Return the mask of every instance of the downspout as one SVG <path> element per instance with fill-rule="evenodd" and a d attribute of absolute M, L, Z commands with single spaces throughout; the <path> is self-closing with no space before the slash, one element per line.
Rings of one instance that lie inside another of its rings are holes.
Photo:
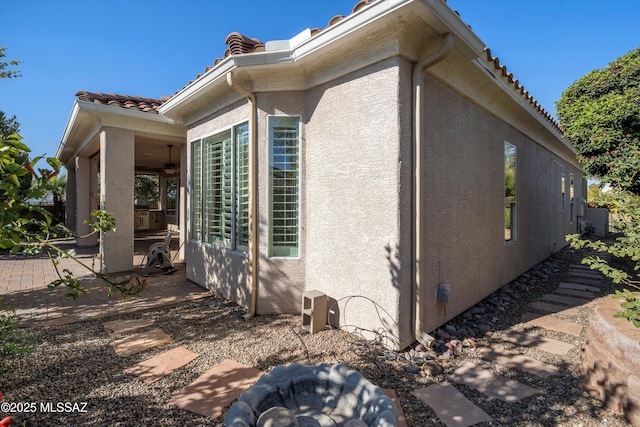
<path fill-rule="evenodd" d="M 445 59 L 453 47 L 454 39 L 452 33 L 445 33 L 442 37 L 439 49 L 420 60 L 414 67 L 412 72 L 414 117 L 413 122 L 414 126 L 413 133 L 414 171 L 415 171 L 413 188 L 414 200 L 414 249 L 413 276 L 414 280 L 413 287 L 413 302 L 414 332 L 416 340 L 426 346 L 430 346 L 433 338 L 422 332 L 420 290 L 421 285 L 420 276 L 420 263 L 422 259 L 422 225 L 421 221 L 422 215 L 422 188 L 421 184 L 422 172 L 422 142 L 423 138 L 422 125 L 424 101 L 424 72 L 429 68 Z"/>
<path fill-rule="evenodd" d="M 257 113 L 257 108 L 254 94 L 233 81 L 233 72 L 229 71 L 226 76 L 229 87 L 235 90 L 247 98 L 251 106 L 251 111 L 248 124 L 249 130 L 249 151 L 248 155 L 249 169 L 249 227 L 250 231 L 249 236 L 249 282 L 250 302 L 249 311 L 244 317 L 245 320 L 250 320 L 256 313 L 258 284 L 257 263 L 257 200 L 257 137 L 256 133 Z"/>

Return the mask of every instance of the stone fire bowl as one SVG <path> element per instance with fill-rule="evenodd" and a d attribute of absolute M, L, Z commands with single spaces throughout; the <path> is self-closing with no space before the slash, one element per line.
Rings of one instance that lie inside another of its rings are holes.
<path fill-rule="evenodd" d="M 254 385 L 243 393 L 235 404 L 231 406 L 224 420 L 227 427 L 355 427 L 361 426 L 382 427 L 397 427 L 399 413 L 392 400 L 359 373 L 349 369 L 344 364 L 308 366 L 294 364 L 289 366 L 277 366 L 268 374 L 263 375 Z"/>

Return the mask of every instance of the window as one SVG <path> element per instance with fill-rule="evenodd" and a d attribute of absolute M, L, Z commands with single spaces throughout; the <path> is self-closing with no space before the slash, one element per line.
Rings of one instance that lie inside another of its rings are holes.
<path fill-rule="evenodd" d="M 299 167 L 300 155 L 300 117 L 280 116 L 269 116 L 269 123 L 270 213 L 269 231 L 270 237 L 270 256 L 295 257 L 299 255 L 299 195 L 300 171 Z"/>
<path fill-rule="evenodd" d="M 177 199 L 178 181 L 178 177 L 166 178 L 165 203 L 165 211 L 166 215 L 176 216 L 177 212 Z"/>
<path fill-rule="evenodd" d="M 561 209 L 563 213 L 565 210 L 565 193 L 566 189 L 565 180 L 565 175 L 564 172 L 561 176 Z"/>
<path fill-rule="evenodd" d="M 515 241 L 516 211 L 516 146 L 505 141 L 504 146 L 504 178 L 505 208 L 504 224 L 505 228 L 504 235 L 505 242 Z"/>
<path fill-rule="evenodd" d="M 192 238 L 201 241 L 232 249 L 247 250 L 248 240 L 248 125 L 245 123 L 214 135 L 192 142 Z"/>
<path fill-rule="evenodd" d="M 157 208 L 159 197 L 159 176 L 156 174 L 135 174 L 134 181 L 134 203 L 137 205 L 146 206 L 152 209 Z"/>
<path fill-rule="evenodd" d="M 574 178 L 573 174 L 569 174 L 569 189 L 570 209 L 570 222 L 573 223 L 574 211 Z"/>

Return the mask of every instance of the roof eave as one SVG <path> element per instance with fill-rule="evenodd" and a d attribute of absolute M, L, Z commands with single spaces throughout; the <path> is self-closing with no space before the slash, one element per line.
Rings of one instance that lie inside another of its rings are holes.
<path fill-rule="evenodd" d="M 109 116 L 113 117 L 126 118 L 161 124 L 172 125 L 178 124 L 178 122 L 171 118 L 157 114 L 97 103 L 89 101 L 75 100 L 70 116 L 65 127 L 61 141 L 56 152 L 56 158 L 60 159 L 63 163 L 67 164 L 83 149 L 87 142 L 93 138 L 95 131 L 84 132 L 82 140 L 74 139 L 75 134 L 82 126 L 86 129 L 99 129 L 105 117 Z"/>

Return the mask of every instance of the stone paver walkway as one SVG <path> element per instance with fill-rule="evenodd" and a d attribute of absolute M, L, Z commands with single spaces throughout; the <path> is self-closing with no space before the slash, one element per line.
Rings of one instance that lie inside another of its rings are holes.
<path fill-rule="evenodd" d="M 483 422 L 492 422 L 491 417 L 481 409 L 470 401 L 460 392 L 455 387 L 448 383 L 438 383 L 425 388 L 415 390 L 411 393 L 428 404 L 436 413 L 439 418 L 443 422 L 449 427 L 468 427 Z"/>
<path fill-rule="evenodd" d="M 148 384 L 151 384 L 179 368 L 185 366 L 193 360 L 200 356 L 199 355 L 183 347 L 178 347 L 139 363 L 125 370 L 124 373 L 135 375 L 141 380 Z"/>
<path fill-rule="evenodd" d="M 178 265 L 179 271 L 173 275 L 147 278 L 149 284 L 140 298 L 134 298 L 124 301 L 117 298 L 108 299 L 103 284 L 85 275 L 79 267 L 64 259 L 59 269 L 69 268 L 79 276 L 90 293 L 87 298 L 75 301 L 65 297 L 63 288 L 48 292 L 45 285 L 56 278 L 50 260 L 41 258 L 23 259 L 0 258 L 0 300 L 4 302 L 6 308 L 15 309 L 23 323 L 38 325 L 62 324 L 134 311 L 147 308 L 210 296 L 209 292 L 184 279 L 184 265 Z M 535 357 L 538 351 L 564 355 L 574 347 L 572 343 L 535 334 L 540 330 L 550 330 L 573 337 L 582 335 L 582 325 L 567 319 L 579 315 L 598 293 L 602 275 L 580 265 L 570 265 L 564 280 L 553 293 L 546 294 L 527 306 L 532 312 L 524 313 L 521 319 L 524 331 L 512 330 L 495 337 L 503 342 L 479 349 L 480 358 L 545 379 L 557 374 L 559 367 L 544 363 Z M 262 375 L 261 371 L 226 359 L 201 376 L 170 401 L 175 406 L 213 418 L 219 417 L 230 404 Z M 492 421 L 490 416 L 474 404 L 452 383 L 438 383 L 425 388 L 415 390 L 412 394 L 434 409 L 439 418 L 449 427 L 462 427 Z M 510 403 L 528 399 L 541 391 L 525 384 L 506 378 L 473 363 L 464 362 L 459 364 L 449 377 L 455 384 L 468 386 L 490 397 Z M 136 332 L 153 325 L 153 321 L 134 321 L 104 322 L 104 328 L 114 334 L 128 334 L 111 342 L 116 354 L 123 357 L 170 343 L 173 339 L 160 329 Z M 198 355 L 181 346 L 129 367 L 125 372 L 137 376 L 143 381 L 150 383 L 186 365 Z M 85 262 L 90 263 L 93 255 L 81 254 Z M 528 348 L 528 355 L 521 354 L 521 349 Z"/>
<path fill-rule="evenodd" d="M 160 329 L 155 329 L 150 331 L 140 333 L 123 338 L 112 342 L 111 345 L 113 347 L 116 354 L 123 357 L 128 356 L 162 345 L 170 343 L 172 340 L 171 336 L 170 336 Z"/>
<path fill-rule="evenodd" d="M 232 360 L 227 359 L 206 372 L 197 379 L 181 392 L 172 398 L 170 403 L 178 407 L 207 417 L 216 418 L 222 414 L 223 410 L 239 397 L 242 393 L 262 376 L 263 372 L 257 369 L 243 365 Z"/>
<path fill-rule="evenodd" d="M 501 341 L 514 348 L 508 350 L 496 345 L 479 349 L 479 358 L 546 379 L 558 373 L 558 367 L 544 363 L 538 359 L 519 353 L 518 348 L 527 348 L 535 352 L 545 352 L 562 356 L 574 348 L 573 344 L 536 334 L 536 329 L 547 329 L 571 336 L 580 336 L 583 332 L 583 325 L 557 316 L 570 317 L 579 315 L 583 306 L 590 306 L 600 290 L 597 286 L 604 278 L 601 274 L 577 264 L 572 264 L 569 268 L 564 280 L 553 293 L 544 295 L 527 306 L 537 312 L 524 313 L 521 318 L 523 326 L 530 328 L 526 331 L 510 330 L 500 336 Z M 449 427 L 464 427 L 483 422 L 492 422 L 491 417 L 474 404 L 450 383 L 439 383 L 423 389 L 415 390 L 412 394 L 422 400 L 434 410 L 441 421 Z M 505 378 L 470 362 L 461 362 L 449 377 L 453 382 L 473 388 L 487 396 L 511 403 L 526 399 L 540 391 L 519 382 Z"/>
<path fill-rule="evenodd" d="M 54 265 L 47 256 L 27 257 L 23 256 L 15 257 L 0 255 L 0 301 L 5 309 L 15 310 L 22 325 L 48 326 L 66 324 L 87 320 L 102 318 L 211 296 L 211 292 L 186 279 L 185 264 L 175 264 L 178 270 L 170 275 L 153 275 L 144 279 L 138 275 L 136 270 L 120 277 L 128 276 L 146 281 L 147 285 L 138 297 L 130 297 L 124 300 L 118 295 L 109 298 L 106 285 L 101 281 L 90 276 L 87 270 L 71 259 L 61 259 L 58 268 L 60 272 L 67 269 L 80 279 L 88 294 L 76 300 L 66 296 L 68 291 L 63 287 L 48 291 L 47 285 L 58 278 Z M 78 249 L 78 259 L 86 265 L 97 265 L 96 257 L 96 248 Z M 136 240 L 136 254 L 134 258 L 134 267 L 139 265 L 146 250 L 153 240 Z"/>

